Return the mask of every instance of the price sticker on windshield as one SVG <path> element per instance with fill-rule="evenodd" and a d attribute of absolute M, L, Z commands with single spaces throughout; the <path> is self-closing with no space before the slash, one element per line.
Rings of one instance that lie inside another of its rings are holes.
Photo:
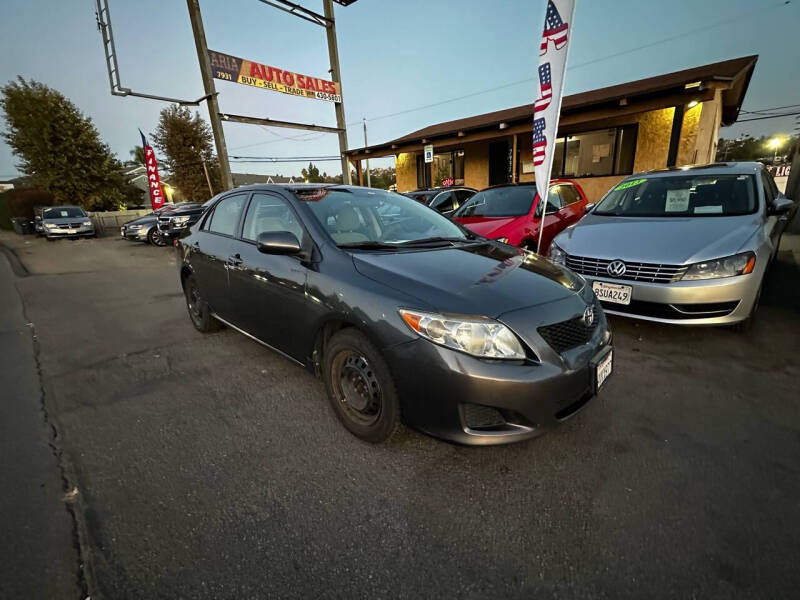
<path fill-rule="evenodd" d="M 687 212 L 689 205 L 690 193 L 690 189 L 675 189 L 671 190 L 667 190 L 666 197 L 665 212 Z"/>

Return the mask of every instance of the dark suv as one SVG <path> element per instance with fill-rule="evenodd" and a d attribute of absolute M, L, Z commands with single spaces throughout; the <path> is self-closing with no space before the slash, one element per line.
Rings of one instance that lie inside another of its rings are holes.
<path fill-rule="evenodd" d="M 159 215 L 158 220 L 158 235 L 162 242 L 161 246 L 170 244 L 185 230 L 200 219 L 205 209 L 205 205 L 197 203 L 184 203 L 176 206 L 174 210 L 166 214 Z"/>
<path fill-rule="evenodd" d="M 418 201 L 436 210 L 445 216 L 449 216 L 477 192 L 475 189 L 466 187 L 449 187 L 445 188 L 433 188 L 425 190 L 416 190 L 411 192 L 407 192 L 405 195 Z"/>

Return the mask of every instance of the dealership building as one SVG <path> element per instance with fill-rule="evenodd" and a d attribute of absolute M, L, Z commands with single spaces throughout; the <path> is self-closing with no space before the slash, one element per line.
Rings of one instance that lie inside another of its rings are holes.
<path fill-rule="evenodd" d="M 614 184 L 631 173 L 691 164 L 704 164 L 714 161 L 720 126 L 733 124 L 737 118 L 758 57 L 749 56 L 563 97 L 552 177 L 577 180 L 591 201 L 596 201 Z M 533 181 L 532 136 L 533 104 L 432 125 L 389 142 L 347 151 L 348 158 L 356 168 L 360 184 L 364 183 L 362 160 L 390 156 L 396 156 L 397 189 L 401 192 L 444 185 L 463 185 L 479 189 L 498 184 Z M 425 162 L 425 146 L 433 146 L 433 162 Z"/>

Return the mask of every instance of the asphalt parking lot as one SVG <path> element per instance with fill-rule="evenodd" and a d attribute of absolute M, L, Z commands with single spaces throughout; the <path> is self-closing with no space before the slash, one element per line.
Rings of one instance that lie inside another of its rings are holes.
<path fill-rule="evenodd" d="M 206 337 L 193 329 L 186 314 L 172 251 L 110 238 L 54 242 L 2 234 L 17 270 L 0 270 L 6 303 L 21 301 L 22 312 L 6 311 L 1 338 L 21 364 L 3 369 L 3 415 L 19 420 L 5 427 L 3 447 L 36 462 L 37 487 L 8 488 L 23 475 L 10 453 L 3 462 L 4 511 L 11 534 L 30 537 L 0 549 L 0 597 L 184 598 L 361 597 L 779 598 L 793 596 L 800 585 L 800 417 L 798 385 L 800 378 L 800 266 L 784 251 L 768 276 L 757 325 L 746 336 L 724 329 L 685 329 L 611 318 L 617 350 L 615 372 L 600 396 L 558 430 L 529 442 L 493 448 L 458 447 L 409 431 L 396 443 L 375 447 L 356 440 L 334 419 L 320 380 L 230 329 Z M 52 568 L 39 574 L 42 561 Z"/>

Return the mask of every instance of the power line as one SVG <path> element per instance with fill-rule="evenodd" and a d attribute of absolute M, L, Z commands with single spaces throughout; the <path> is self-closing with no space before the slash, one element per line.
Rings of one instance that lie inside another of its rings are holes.
<path fill-rule="evenodd" d="M 778 118 L 792 116 L 796 115 L 800 115 L 800 111 L 796 112 L 786 113 L 781 114 L 765 116 L 757 117 L 746 119 L 741 119 L 737 121 L 737 124 L 740 123 Z"/>
<path fill-rule="evenodd" d="M 586 61 L 569 67 L 570 70 L 584 67 L 598 62 L 632 53 L 637 51 L 680 39 L 737 21 L 756 13 L 762 14 L 769 10 L 790 4 L 790 0 L 782 0 L 781 2 L 765 9 L 761 8 L 743 12 L 736 16 L 665 38 L 643 45 Z M 464 95 L 417 107 L 370 118 L 366 121 L 375 121 L 439 106 L 460 100 L 535 81 L 535 76 L 474 92 Z M 346 125 L 359 125 L 362 121 L 353 121 Z"/>
<path fill-rule="evenodd" d="M 783 110 L 783 109 L 800 107 L 800 104 L 795 104 L 793 105 L 788 105 L 779 107 L 767 108 L 748 110 L 741 110 L 740 113 L 743 114 L 768 114 L 772 111 L 779 110 Z"/>

